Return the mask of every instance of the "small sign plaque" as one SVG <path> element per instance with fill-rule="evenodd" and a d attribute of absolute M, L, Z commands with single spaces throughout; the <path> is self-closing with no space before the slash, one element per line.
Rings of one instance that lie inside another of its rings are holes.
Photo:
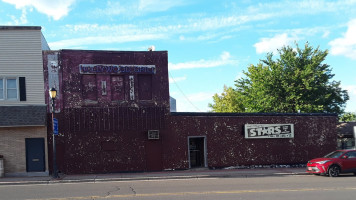
<path fill-rule="evenodd" d="M 53 133 L 54 135 L 58 135 L 58 120 L 55 118 L 53 118 Z"/>

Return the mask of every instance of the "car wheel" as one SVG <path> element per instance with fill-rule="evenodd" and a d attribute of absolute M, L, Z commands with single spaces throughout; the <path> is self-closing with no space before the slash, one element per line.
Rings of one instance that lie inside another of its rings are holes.
<path fill-rule="evenodd" d="M 340 172 L 340 168 L 338 166 L 334 165 L 330 167 L 328 171 L 328 173 L 330 177 L 335 177 L 339 176 Z"/>

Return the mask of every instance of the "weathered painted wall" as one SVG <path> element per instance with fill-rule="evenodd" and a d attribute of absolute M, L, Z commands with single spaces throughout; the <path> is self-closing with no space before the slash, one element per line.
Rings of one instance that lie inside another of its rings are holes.
<path fill-rule="evenodd" d="M 55 117 L 59 119 L 59 130 L 60 134 L 57 138 L 57 157 L 59 169 L 67 173 L 97 173 L 110 172 L 133 171 L 162 170 L 162 166 L 160 163 L 154 164 L 149 162 L 150 158 L 160 162 L 161 155 L 150 151 L 155 149 L 156 143 L 160 147 L 160 141 L 151 141 L 147 139 L 147 130 L 160 130 L 165 128 L 165 121 L 164 117 L 166 112 L 163 108 L 155 107 L 138 108 L 126 107 L 111 107 L 109 108 L 77 108 L 65 109 L 60 113 L 55 114 Z M 52 142 L 52 137 L 47 138 Z"/>
<path fill-rule="evenodd" d="M 332 114 L 321 115 L 315 114 L 297 114 L 293 115 L 283 114 L 242 114 L 244 115 L 233 114 L 219 115 L 199 113 L 177 113 L 171 116 L 168 124 L 169 130 L 162 136 L 164 153 L 164 169 L 189 168 L 188 153 L 188 136 L 206 136 L 207 140 L 207 159 L 208 167 L 223 167 L 243 165 L 284 164 L 297 164 L 306 163 L 309 159 L 325 155 L 327 153 L 336 149 L 336 130 L 337 116 Z M 244 132 L 244 124 L 294 124 L 294 138 L 282 139 L 283 138 L 269 139 L 245 139 Z"/>
<path fill-rule="evenodd" d="M 56 101 L 57 106 L 60 105 L 60 109 L 66 108 L 93 107 L 108 107 L 112 106 L 129 107 L 153 107 L 157 106 L 162 107 L 169 108 L 168 56 L 166 51 L 134 52 L 108 51 L 63 50 L 59 51 L 48 51 L 44 52 L 44 64 L 45 68 L 44 73 L 48 91 L 49 71 L 51 71 L 49 58 L 54 55 L 58 55 L 59 89 L 58 93 L 59 97 Z M 134 72 L 118 74 L 103 73 L 81 74 L 79 70 L 80 64 L 100 64 L 123 65 L 155 65 L 156 69 L 156 73 L 150 75 L 151 81 L 149 85 L 145 82 L 140 80 L 147 79 L 147 75 Z M 121 93 L 114 91 L 115 89 L 111 87 L 114 84 L 122 84 Z M 104 80 L 106 83 L 106 94 L 103 94 L 102 83 Z M 144 88 L 149 88 L 151 95 L 151 99 L 147 99 L 147 92 Z M 139 91 L 146 95 L 143 97 L 139 97 Z M 133 90 L 133 99 L 130 97 L 131 93 Z M 46 91 L 47 101 L 50 99 Z M 132 76 L 133 83 L 130 82 Z M 120 78 L 119 80 L 113 78 Z"/>
<path fill-rule="evenodd" d="M 50 59 L 58 56 L 58 75 L 59 85 L 58 89 L 59 97 L 56 101 L 56 110 L 55 117 L 59 119 L 59 135 L 57 139 L 57 160 L 59 170 L 68 174 L 81 173 L 89 173 L 158 170 L 162 170 L 161 147 L 161 140 L 153 141 L 147 139 L 147 130 L 160 130 L 165 128 L 165 121 L 169 111 L 168 64 L 167 52 L 121 52 L 66 50 L 56 52 L 50 51 L 44 53 L 44 60 L 46 83 L 50 80 L 48 70 L 52 70 Z M 99 73 L 86 74 L 80 73 L 79 68 L 80 64 L 141 65 L 155 65 L 155 73 L 151 75 L 136 73 L 135 71 L 121 74 Z M 106 84 L 105 92 L 102 86 L 104 80 Z M 52 142 L 51 133 L 47 139 Z M 120 90 L 112 86 L 116 84 Z M 47 102 L 50 99 L 47 94 Z M 49 122 L 52 122 L 49 115 Z"/>

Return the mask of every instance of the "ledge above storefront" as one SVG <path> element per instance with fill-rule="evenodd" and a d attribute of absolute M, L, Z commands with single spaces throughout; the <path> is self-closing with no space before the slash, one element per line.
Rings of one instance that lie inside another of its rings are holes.
<path fill-rule="evenodd" d="M 46 105 L 26 105 L 22 106 L 18 105 L 20 106 L 0 106 L 0 127 L 9 127 L 30 126 L 46 126 L 46 116 L 47 110 Z"/>
<path fill-rule="evenodd" d="M 209 116 L 216 117 L 223 116 L 221 117 L 230 116 L 330 116 L 334 117 L 338 115 L 334 113 L 227 113 L 207 112 L 171 112 L 170 114 L 173 116 Z"/>

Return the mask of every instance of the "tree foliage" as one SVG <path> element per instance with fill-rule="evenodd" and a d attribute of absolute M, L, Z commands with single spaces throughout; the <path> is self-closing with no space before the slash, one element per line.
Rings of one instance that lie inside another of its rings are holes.
<path fill-rule="evenodd" d="M 274 59 L 272 53 L 268 53 L 265 59 L 261 60 L 257 65 L 250 65 L 244 73 L 245 77 L 239 79 L 235 81 L 235 88 L 224 88 L 224 93 L 220 96 L 216 94 L 214 97 L 214 103 L 210 105 L 214 112 L 271 112 L 294 113 L 299 111 L 307 113 L 324 112 L 343 113 L 346 102 L 349 98 L 346 90 L 342 90 L 340 86 L 340 82 L 332 80 L 334 76 L 329 65 L 323 63 L 328 53 L 328 50 L 323 51 L 318 48 L 314 49 L 307 42 L 302 50 L 296 43 L 296 49 L 286 46 L 279 50 L 279 58 Z"/>
<path fill-rule="evenodd" d="M 339 121 L 342 122 L 355 122 L 356 120 L 356 113 L 348 112 L 344 113 L 340 116 L 340 117 Z"/>
<path fill-rule="evenodd" d="M 214 111 L 215 112 L 244 112 L 245 108 L 241 102 L 243 100 L 233 88 L 231 87 L 224 86 L 224 90 L 222 94 L 221 95 L 215 94 L 213 97 L 214 104 L 209 104 L 209 108 L 210 106 Z"/>

